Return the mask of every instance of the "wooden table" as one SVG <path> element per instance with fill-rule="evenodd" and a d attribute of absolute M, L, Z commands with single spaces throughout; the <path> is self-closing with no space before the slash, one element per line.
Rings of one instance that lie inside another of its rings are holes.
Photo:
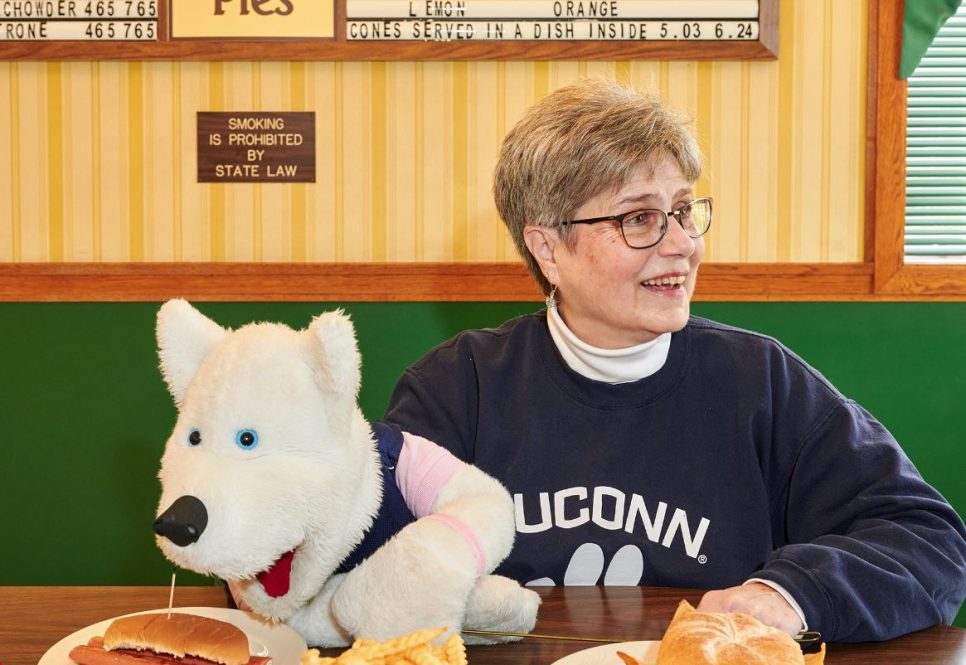
<path fill-rule="evenodd" d="M 34 665 L 50 646 L 77 629 L 121 614 L 167 606 L 169 589 L 165 587 L 0 587 L 0 664 L 5 665 Z M 696 604 L 702 592 L 676 589 L 623 587 L 560 587 L 539 590 L 544 599 L 535 633 L 608 637 L 627 641 L 660 639 L 679 600 L 685 598 Z M 884 643 L 829 645 L 826 662 L 831 665 L 859 664 L 868 665 L 966 665 L 966 630 L 941 625 Z M 469 648 L 470 665 L 549 664 L 565 655 L 595 645 L 581 642 L 529 639 L 515 644 Z M 221 587 L 178 587 L 174 605 L 229 607 L 231 602 Z"/>

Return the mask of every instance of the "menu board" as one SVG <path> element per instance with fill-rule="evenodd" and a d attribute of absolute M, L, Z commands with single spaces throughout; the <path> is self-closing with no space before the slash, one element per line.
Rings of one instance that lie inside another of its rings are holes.
<path fill-rule="evenodd" d="M 152 41 L 158 39 L 159 0 L 1 0 L 0 5 L 0 41 Z"/>
<path fill-rule="evenodd" d="M 765 59 L 777 57 L 778 0 L 0 0 L 0 59 L 140 59 L 229 60 L 235 59 L 330 60 L 588 59 Z"/>
<path fill-rule="evenodd" d="M 758 40 L 759 23 L 757 0 L 742 0 L 719 2 L 676 0 L 656 2 L 652 0 L 426 0 L 401 2 L 390 0 L 347 0 L 346 36 L 352 40 L 468 41 L 479 40 L 506 41 L 574 40 L 610 41 L 615 40 Z"/>

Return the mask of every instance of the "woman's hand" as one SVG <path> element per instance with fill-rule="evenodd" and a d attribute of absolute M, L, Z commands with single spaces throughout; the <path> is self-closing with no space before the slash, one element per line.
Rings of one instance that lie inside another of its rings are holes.
<path fill-rule="evenodd" d="M 765 584 L 753 582 L 721 590 L 708 591 L 702 598 L 696 610 L 704 612 L 739 612 L 751 615 L 763 623 L 781 630 L 793 636 L 799 633 L 803 627 L 800 617 L 780 593 Z"/>

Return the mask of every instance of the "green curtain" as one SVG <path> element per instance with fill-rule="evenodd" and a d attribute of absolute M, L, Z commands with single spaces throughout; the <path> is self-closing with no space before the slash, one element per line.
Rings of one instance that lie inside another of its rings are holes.
<path fill-rule="evenodd" d="M 949 17 L 956 13 L 963 0 L 905 0 L 902 45 L 899 79 L 905 79 L 910 76 L 933 41 L 938 31 Z"/>

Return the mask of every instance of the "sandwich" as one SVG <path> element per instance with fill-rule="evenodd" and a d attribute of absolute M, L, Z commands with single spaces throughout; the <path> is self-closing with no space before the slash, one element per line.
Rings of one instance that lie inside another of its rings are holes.
<path fill-rule="evenodd" d="M 787 633 L 764 624 L 750 615 L 739 613 L 716 613 L 698 612 L 686 601 L 681 601 L 659 647 L 656 665 L 821 665 L 824 661 L 825 648 L 823 643 L 818 654 L 804 654 L 799 644 Z M 627 654 L 618 654 L 627 663 L 631 663 Z"/>
<path fill-rule="evenodd" d="M 116 619 L 108 627 L 103 636 L 94 637 L 85 645 L 79 645 L 71 650 L 69 656 L 76 665 L 269 665 L 272 658 L 250 655 L 248 637 L 242 630 L 229 623 L 205 617 L 180 613 L 155 613 L 126 616 Z"/>

